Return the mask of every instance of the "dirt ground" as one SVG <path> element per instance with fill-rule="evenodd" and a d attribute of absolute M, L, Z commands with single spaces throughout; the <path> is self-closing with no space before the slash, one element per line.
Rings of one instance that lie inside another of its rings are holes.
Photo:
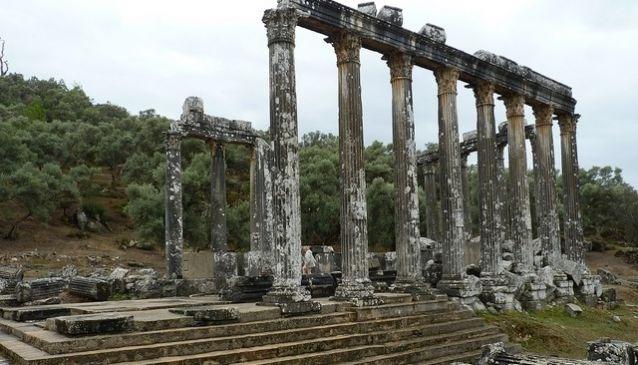
<path fill-rule="evenodd" d="M 150 267 L 163 274 L 164 270 L 163 250 L 158 247 L 151 250 L 143 250 L 135 248 L 127 248 L 125 244 L 136 238 L 134 233 L 123 222 L 111 221 L 109 226 L 112 230 L 101 233 L 90 233 L 85 237 L 81 237 L 77 228 L 69 224 L 64 224 L 56 219 L 47 224 L 30 219 L 21 225 L 19 238 L 15 240 L 0 239 L 0 264 L 19 264 L 23 266 L 26 278 L 46 277 L 49 272 L 57 270 L 69 264 L 76 266 L 80 273 L 88 273 L 96 268 L 133 267 Z"/>

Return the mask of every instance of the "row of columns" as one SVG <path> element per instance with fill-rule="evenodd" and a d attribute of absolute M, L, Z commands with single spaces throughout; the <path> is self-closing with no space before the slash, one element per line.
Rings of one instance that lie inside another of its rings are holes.
<path fill-rule="evenodd" d="M 279 8 L 266 11 L 263 19 L 267 29 L 270 58 L 270 94 L 274 223 L 275 285 L 264 302 L 305 301 L 309 295 L 300 287 L 301 277 L 299 260 L 301 249 L 300 234 L 298 142 L 294 58 L 296 11 L 282 4 Z M 339 149 L 340 163 L 342 282 L 336 292 L 336 299 L 369 299 L 373 293 L 368 276 L 367 259 L 368 248 L 366 194 L 360 73 L 360 59 L 361 39 L 355 34 L 343 32 L 330 37 L 337 58 L 339 101 Z M 408 54 L 392 53 L 386 55 L 391 77 L 396 200 L 395 213 L 398 268 L 397 282 L 416 286 L 421 280 L 416 160 L 412 98 L 412 60 Z M 463 250 L 466 238 L 462 159 L 460 147 L 456 101 L 459 71 L 449 67 L 440 67 L 434 72 L 438 86 L 439 162 L 442 227 L 436 227 L 435 219 L 427 219 L 428 232 L 440 232 L 439 238 L 443 243 L 443 273 L 439 287 L 453 291 L 460 288 L 464 269 Z M 473 86 L 477 101 L 477 128 L 479 135 L 479 178 L 482 262 L 484 272 L 497 273 L 504 220 L 501 208 L 506 204 L 498 198 L 503 177 L 499 175 L 499 163 L 493 100 L 494 86 L 482 81 Z M 524 271 L 532 268 L 533 262 L 531 247 L 531 225 L 525 144 L 524 98 L 519 95 L 504 95 L 508 121 L 509 186 L 512 227 L 516 258 Z M 566 182 L 575 185 L 566 188 L 569 230 L 578 233 L 579 219 L 577 188 L 574 177 L 577 171 L 573 130 L 568 135 L 569 116 L 562 116 L 561 131 L 566 131 L 561 140 L 564 145 L 563 164 L 568 164 L 573 172 Z M 545 151 L 538 168 L 544 169 L 544 207 L 553 211 L 548 217 L 556 217 L 555 208 L 549 201 L 552 190 L 551 151 Z M 544 149 L 551 147 L 551 132 L 544 131 L 538 146 Z M 428 189 L 428 208 L 436 207 L 432 184 L 425 184 Z M 426 170 L 425 178 L 430 182 L 435 179 L 435 171 Z M 554 228 L 544 227 L 547 232 L 555 232 Z"/>
<path fill-rule="evenodd" d="M 491 273 L 498 269 L 498 260 L 501 242 L 511 238 L 514 243 L 515 256 L 521 271 L 532 270 L 534 255 L 531 251 L 531 218 L 527 177 L 524 118 L 524 100 L 516 95 L 504 97 L 508 118 L 505 139 L 497 141 L 494 114 L 494 87 L 486 82 L 480 82 L 473 87 L 477 106 L 477 141 L 479 177 L 479 222 L 481 242 L 481 265 L 484 272 Z M 529 137 L 533 151 L 538 234 L 546 263 L 553 264 L 561 258 L 561 236 L 557 207 L 553 137 L 552 130 L 554 110 L 550 105 L 534 105 L 535 126 L 533 135 Z M 565 254 L 568 259 L 583 263 L 583 239 L 578 196 L 578 165 L 575 146 L 576 118 L 561 113 L 558 117 L 561 134 L 565 205 Z M 428 207 L 436 206 L 436 186 L 435 177 L 438 159 L 424 163 L 424 180 Z M 439 232 L 437 211 L 427 210 L 426 225 L 430 238 L 437 240 Z M 509 180 L 505 179 L 504 150 L 507 146 L 510 163 Z M 464 211 L 467 212 L 468 199 L 465 195 Z M 467 178 L 462 172 L 463 186 Z M 464 155 L 461 160 L 463 172 Z"/>

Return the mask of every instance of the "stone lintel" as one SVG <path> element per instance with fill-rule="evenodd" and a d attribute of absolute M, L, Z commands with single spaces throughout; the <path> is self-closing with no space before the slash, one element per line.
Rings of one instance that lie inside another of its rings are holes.
<path fill-rule="evenodd" d="M 482 80 L 493 83 L 497 93 L 504 94 L 513 92 L 525 96 L 530 104 L 552 104 L 558 110 L 573 113 L 576 102 L 572 97 L 570 88 L 525 67 L 519 66 L 514 61 L 504 62 L 504 57 L 499 57 L 499 62 L 491 62 L 488 58 L 476 56 L 446 45 L 430 37 L 405 29 L 398 25 L 371 16 L 331 0 L 290 0 L 291 4 L 306 15 L 298 19 L 298 24 L 307 29 L 329 36 L 342 31 L 348 31 L 361 35 L 364 48 L 384 54 L 399 51 L 412 55 L 417 66 L 433 70 L 443 65 L 455 68 L 461 72 L 460 80 L 472 84 Z"/>

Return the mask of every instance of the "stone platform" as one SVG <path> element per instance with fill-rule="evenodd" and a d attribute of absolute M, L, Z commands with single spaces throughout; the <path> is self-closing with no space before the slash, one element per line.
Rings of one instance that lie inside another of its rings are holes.
<path fill-rule="evenodd" d="M 0 308 L 7 319 L 0 319 L 0 354 L 16 365 L 99 364 L 305 364 L 448 364 L 459 361 L 471 361 L 480 354 L 482 345 L 508 340 L 497 328 L 487 325 L 469 309 L 449 300 L 445 295 L 435 295 L 429 300 L 414 301 L 409 294 L 379 294 L 382 306 L 356 307 L 319 298 L 320 314 L 292 317 L 284 317 L 279 308 L 246 303 L 235 304 L 221 301 L 217 296 L 120 301 L 19 308 L 22 312 L 31 311 L 41 316 L 36 321 L 13 321 L 18 308 Z M 74 336 L 56 332 L 51 320 L 41 313 L 69 312 L 62 320 L 91 321 L 84 329 L 99 328 L 95 323 L 96 318 L 132 318 L 132 322 L 121 332 Z M 224 319 L 218 322 L 209 320 L 214 319 Z"/>

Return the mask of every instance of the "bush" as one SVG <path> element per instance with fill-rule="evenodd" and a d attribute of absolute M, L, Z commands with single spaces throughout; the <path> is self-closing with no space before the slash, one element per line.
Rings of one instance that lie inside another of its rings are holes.
<path fill-rule="evenodd" d="M 82 204 L 81 209 L 89 218 L 105 223 L 107 220 L 106 207 L 105 209 L 104 205 L 96 201 L 87 201 Z"/>

